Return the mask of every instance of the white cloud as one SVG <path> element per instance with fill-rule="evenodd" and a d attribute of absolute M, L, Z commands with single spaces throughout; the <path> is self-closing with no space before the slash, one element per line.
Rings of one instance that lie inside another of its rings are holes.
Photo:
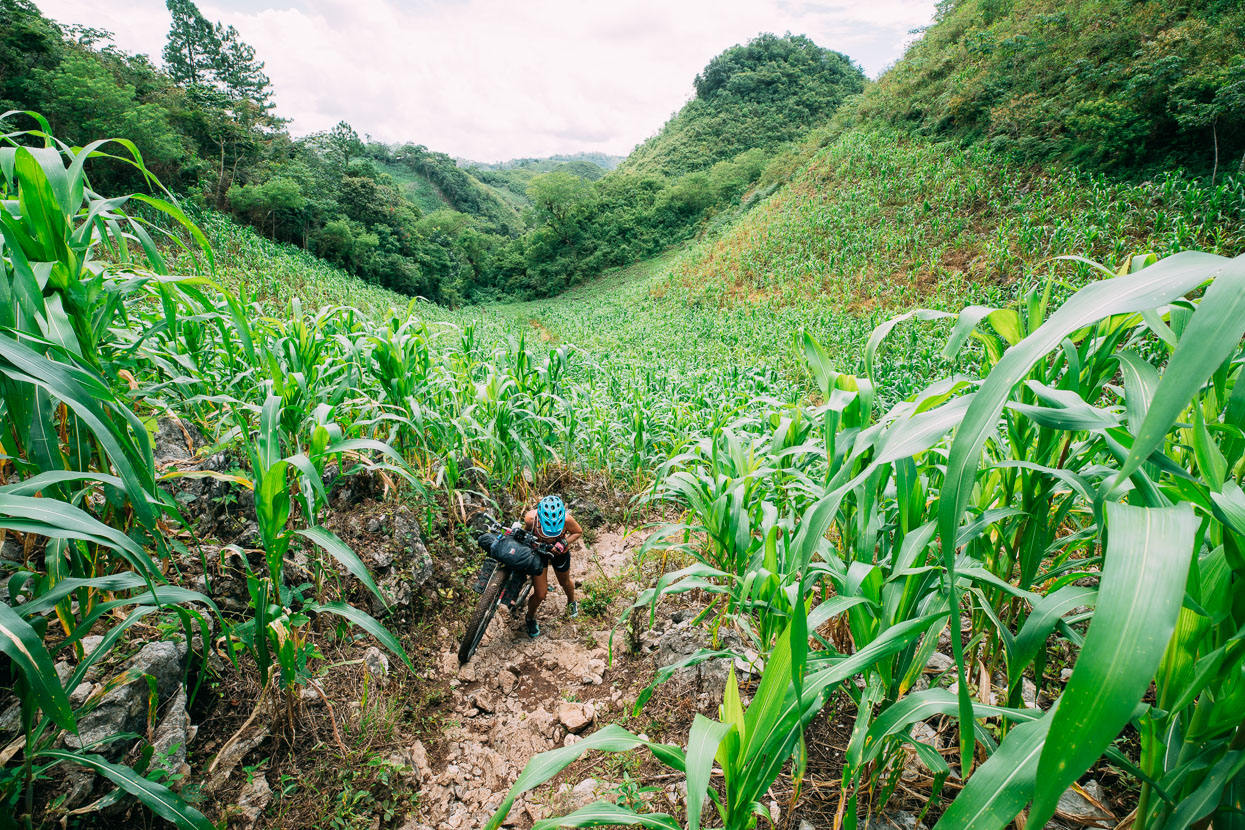
<path fill-rule="evenodd" d="M 819 3 L 796 0 L 633 0 L 606 4 L 555 0 L 451 0 L 444 2 L 397 0 L 289 0 L 289 5 L 265 7 L 239 0 L 202 0 L 200 6 L 207 18 L 233 24 L 258 51 L 274 84 L 279 114 L 290 119 L 295 135 L 326 129 L 342 119 L 378 140 L 420 142 L 434 149 L 483 161 L 587 150 L 624 154 L 654 131 L 689 98 L 693 76 L 719 51 L 763 32 L 806 34 L 818 44 L 847 53 L 872 76 L 901 55 L 911 29 L 929 22 L 935 0 L 841 0 Z M 95 0 L 36 0 L 44 13 L 56 20 L 111 29 L 120 47 L 160 57 L 169 16 L 161 0 L 132 0 L 102 4 Z"/>

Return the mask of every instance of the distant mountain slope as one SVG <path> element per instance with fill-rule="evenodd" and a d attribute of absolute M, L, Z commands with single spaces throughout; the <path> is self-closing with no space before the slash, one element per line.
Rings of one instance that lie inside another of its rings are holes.
<path fill-rule="evenodd" d="M 804 36 L 779 37 L 766 33 L 743 45 L 734 46 L 715 57 L 695 79 L 696 95 L 657 134 L 640 144 L 618 168 L 622 171 L 673 176 L 704 169 L 751 149 L 772 150 L 799 137 L 831 116 L 846 99 L 864 88 L 864 72 L 844 54 L 820 47 Z"/>
<path fill-rule="evenodd" d="M 518 168 L 529 169 L 538 172 L 550 172 L 562 164 L 578 162 L 587 162 L 608 171 L 614 169 L 624 160 L 624 156 L 593 152 L 581 152 L 572 154 L 558 154 L 541 158 L 518 158 L 496 163 L 483 163 L 460 158 L 455 161 L 462 167 L 472 167 L 484 170 L 506 170 Z"/>
<path fill-rule="evenodd" d="M 512 235 L 519 233 L 522 226 L 516 205 L 466 171 L 458 167 L 449 155 L 428 150 L 424 145 L 407 144 L 397 148 L 374 144 L 368 148 L 373 160 L 401 186 L 403 193 L 426 214 L 447 208 L 476 218 L 487 228 L 503 234 Z"/>

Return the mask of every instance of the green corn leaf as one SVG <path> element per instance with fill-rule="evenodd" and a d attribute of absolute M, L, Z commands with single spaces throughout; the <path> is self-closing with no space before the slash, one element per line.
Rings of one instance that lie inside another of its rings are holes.
<path fill-rule="evenodd" d="M 1049 715 L 1038 720 L 1020 725 L 1013 729 L 987 761 L 974 771 L 964 788 L 943 814 L 933 830 L 1003 830 L 1020 812 L 1032 798 L 1039 757 L 1052 719 Z"/>
<path fill-rule="evenodd" d="M 874 719 L 863 742 L 864 751 L 861 763 L 872 762 L 883 748 L 885 738 L 898 733 L 914 723 L 939 715 L 955 715 L 958 710 L 958 696 L 952 692 L 941 688 L 932 688 L 910 694 L 886 709 Z M 1018 721 L 1029 721 L 1043 717 L 1042 711 L 1027 709 L 1011 709 L 974 702 L 975 717 L 1001 717 Z"/>
<path fill-rule="evenodd" d="M 135 569 L 150 580 L 159 578 L 159 574 L 148 555 L 125 534 L 102 523 L 73 505 L 50 498 L 38 498 L 0 493 L 0 527 L 25 532 L 33 533 L 51 538 L 79 539 L 109 547 L 121 554 Z"/>
<path fill-rule="evenodd" d="M 6 604 L 0 604 L 0 651 L 10 658 L 23 675 L 42 711 L 59 726 L 76 734 L 77 728 L 73 713 L 50 657 L 40 638 L 31 626 Z"/>
<path fill-rule="evenodd" d="M 113 593 L 140 587 L 149 583 L 139 574 L 126 572 L 108 576 L 88 578 L 68 578 L 60 580 L 53 588 L 16 608 L 21 616 L 28 619 L 33 616 L 50 610 L 61 600 L 81 588 L 90 588 L 102 592 Z"/>
<path fill-rule="evenodd" d="M 1160 379 L 1150 406 L 1136 433 L 1137 437 L 1125 462 L 1117 474 L 1115 485 L 1135 472 L 1163 442 L 1170 427 L 1211 374 L 1238 348 L 1245 331 L 1245 254 L 1207 270 L 1206 276 L 1215 275 L 1214 282 L 1210 285 L 1188 324 Z M 1144 275 L 1183 255 L 1176 255 L 1140 272 Z"/>
<path fill-rule="evenodd" d="M 988 307 L 973 305 L 965 308 L 957 315 L 957 320 L 941 352 L 941 358 L 951 361 L 970 337 L 979 323 L 996 309 Z"/>
<path fill-rule="evenodd" d="M 329 603 L 310 603 L 306 606 L 309 611 L 334 614 L 361 628 L 374 637 L 388 650 L 413 670 L 411 662 L 396 637 L 374 618 L 365 612 L 342 602 L 333 602 Z"/>
<path fill-rule="evenodd" d="M 1038 768 L 1038 784 L 1030 819 L 1042 827 L 1052 816 L 1059 797 L 1098 758 L 1127 723 L 1149 685 L 1172 635 L 1181 603 L 1198 521 L 1188 503 L 1170 508 L 1146 508 L 1110 503 L 1105 506 L 1108 540 L 1096 612 L 1056 713 L 1052 715 L 1047 741 Z"/>
<path fill-rule="evenodd" d="M 1125 400 L 1125 408 L 1130 432 L 1137 435 L 1148 411 L 1160 381 L 1159 373 L 1153 366 L 1134 351 L 1127 350 L 1115 355 L 1124 378 Z"/>
<path fill-rule="evenodd" d="M 530 760 L 514 783 L 499 807 L 485 826 L 485 830 L 498 830 L 519 795 L 546 782 L 590 750 L 597 750 L 609 752 L 623 752 L 639 746 L 648 746 L 664 762 L 680 771 L 683 769 L 682 754 L 677 748 L 644 741 L 616 724 L 609 724 L 576 743 L 539 754 Z"/>
<path fill-rule="evenodd" d="M 11 366 L 0 366 L 0 370 L 16 381 L 28 383 L 42 387 L 73 410 L 101 445 L 126 485 L 126 491 L 137 514 L 149 528 L 154 526 L 155 514 L 148 497 L 155 489 L 149 445 L 143 452 L 126 430 L 109 417 L 101 402 L 114 406 L 124 414 L 129 411 L 117 404 L 111 392 L 97 376 L 78 368 L 49 359 L 6 335 L 0 335 L 0 357 Z"/>
<path fill-rule="evenodd" d="M 947 462 L 945 481 L 938 507 L 939 531 L 952 609 L 960 606 L 955 577 L 956 542 L 959 523 L 975 486 L 983 448 L 1016 385 L 1045 355 L 1057 348 L 1067 335 L 1106 317 L 1157 307 L 1189 293 L 1208 278 L 1234 270 L 1245 270 L 1245 257 L 1236 260 L 1195 252 L 1180 252 L 1134 274 L 1095 282 L 1077 292 L 1042 325 L 1002 356 L 979 388 L 954 437 Z M 961 638 L 952 637 L 960 698 L 961 764 L 966 771 L 972 764 L 972 745 L 964 728 L 973 715 L 965 674 Z M 1156 410 L 1152 408 L 1146 420 L 1154 419 Z M 1152 446 L 1137 463 L 1149 456 Z M 1171 420 L 1164 421 L 1163 434 Z M 1188 398 L 1180 398 L 1180 409 Z"/>
<path fill-rule="evenodd" d="M 1097 599 L 1097 590 L 1093 587 L 1068 585 L 1044 597 L 1035 604 L 1032 611 L 1014 640 L 1008 659 L 1009 674 L 1012 678 L 1011 685 L 1018 683 L 1022 672 L 1036 656 L 1062 617 L 1074 609 L 1083 606 L 1095 606 Z"/>
<path fill-rule="evenodd" d="M 889 332 L 899 323 L 914 318 L 925 321 L 947 318 L 955 315 L 949 312 L 944 312 L 926 309 L 916 309 L 893 317 L 876 327 L 871 334 L 865 346 L 864 355 L 867 377 L 876 384 L 874 369 L 874 360 L 878 349 Z"/>
<path fill-rule="evenodd" d="M 387 606 L 384 598 L 365 564 L 358 555 L 332 532 L 322 527 L 315 527 L 296 531 L 298 534 L 311 541 L 331 555 Z"/>
<path fill-rule="evenodd" d="M 1200 784 L 1193 792 L 1181 799 L 1163 826 L 1163 830 L 1185 830 L 1194 823 L 1212 814 L 1219 805 L 1224 790 L 1245 768 L 1245 750 L 1233 750 L 1228 752 L 1211 767 Z M 1216 819 L 1214 826 L 1219 827 L 1219 820 Z"/>
<path fill-rule="evenodd" d="M 735 728 L 729 724 L 711 720 L 698 713 L 695 717 L 689 733 L 686 753 L 687 795 L 687 830 L 699 830 L 702 810 L 715 757 L 722 740 Z"/>
<path fill-rule="evenodd" d="M 678 823 L 670 815 L 659 813 L 637 813 L 622 806 L 607 802 L 593 802 L 567 816 L 540 820 L 533 825 L 532 830 L 551 830 L 564 827 L 619 826 L 638 826 L 660 830 L 680 830 Z"/>
<path fill-rule="evenodd" d="M 49 758 L 64 762 L 76 764 L 93 770 L 136 798 L 160 817 L 170 822 L 181 830 L 215 830 L 215 825 L 203 815 L 166 787 L 143 777 L 130 768 L 109 762 L 98 755 L 82 754 L 60 749 L 47 749 L 39 752 L 38 757 Z"/>

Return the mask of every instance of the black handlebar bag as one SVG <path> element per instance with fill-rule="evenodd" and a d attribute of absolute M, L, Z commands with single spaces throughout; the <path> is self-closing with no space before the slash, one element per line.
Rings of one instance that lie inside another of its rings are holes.
<path fill-rule="evenodd" d="M 518 541 L 510 535 L 482 534 L 477 541 L 481 548 L 485 550 L 488 556 L 517 571 L 529 575 L 541 574 L 545 567 L 544 559 L 530 547 Z"/>

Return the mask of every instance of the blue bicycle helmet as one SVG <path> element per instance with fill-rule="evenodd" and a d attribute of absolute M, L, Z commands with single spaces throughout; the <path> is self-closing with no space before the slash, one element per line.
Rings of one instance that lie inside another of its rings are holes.
<path fill-rule="evenodd" d="M 538 518 L 541 530 L 545 537 L 555 537 L 561 534 L 565 526 L 566 506 L 561 498 L 555 495 L 543 498 L 539 503 L 537 509 Z"/>

